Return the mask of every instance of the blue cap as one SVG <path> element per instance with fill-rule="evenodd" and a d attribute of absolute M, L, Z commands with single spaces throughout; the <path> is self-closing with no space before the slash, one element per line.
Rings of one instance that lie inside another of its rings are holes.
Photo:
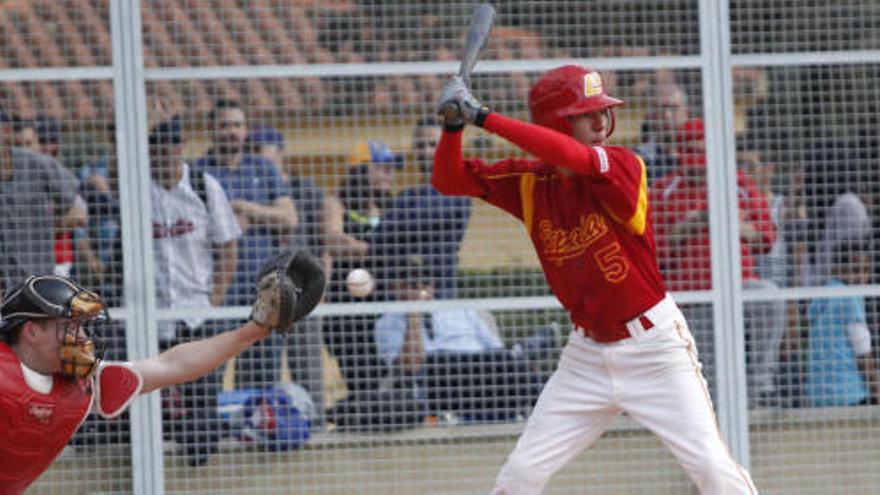
<path fill-rule="evenodd" d="M 276 129 L 270 126 L 259 126 L 252 129 L 248 135 L 246 141 L 247 145 L 275 145 L 283 148 L 285 145 L 285 139 L 282 133 Z"/>
<path fill-rule="evenodd" d="M 404 155 L 395 153 L 383 142 L 378 140 L 367 140 L 365 141 L 360 141 L 353 146 L 349 154 L 349 164 L 353 165 L 374 164 L 393 164 L 398 168 L 402 168 L 404 163 Z"/>

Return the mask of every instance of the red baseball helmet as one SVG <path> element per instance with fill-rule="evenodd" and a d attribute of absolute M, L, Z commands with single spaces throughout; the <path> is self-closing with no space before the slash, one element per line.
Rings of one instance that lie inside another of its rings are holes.
<path fill-rule="evenodd" d="M 611 97 L 606 93 L 601 76 L 596 70 L 575 65 L 566 65 L 549 71 L 539 78 L 529 93 L 529 105 L 532 121 L 536 124 L 556 130 L 569 135 L 573 133 L 568 117 L 611 108 L 624 104 L 622 100 Z M 614 129 L 614 121 L 612 112 L 611 127 L 607 135 L 610 136 Z"/>

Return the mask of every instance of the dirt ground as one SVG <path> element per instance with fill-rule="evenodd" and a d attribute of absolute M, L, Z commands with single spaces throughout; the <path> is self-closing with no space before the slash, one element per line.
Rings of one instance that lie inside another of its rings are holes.
<path fill-rule="evenodd" d="M 410 432 L 404 435 L 351 437 L 335 434 L 320 435 L 304 449 L 291 452 L 271 453 L 225 448 L 201 469 L 187 468 L 174 453 L 166 454 L 165 488 L 168 494 L 192 494 L 411 495 L 466 495 L 487 494 L 500 465 L 514 444 L 519 427 L 511 426 L 493 430 L 465 427 L 435 427 L 433 432 Z M 864 421 L 829 421 L 801 425 L 771 424 L 752 429 L 752 474 L 763 494 L 859 494 L 880 492 L 880 470 L 876 461 L 880 448 L 880 427 L 876 420 Z M 554 477 L 545 493 L 550 494 L 696 494 L 689 480 L 661 444 L 650 432 L 637 428 L 623 428 L 606 434 L 594 448 L 584 453 Z M 62 457 L 28 494 L 105 494 L 130 492 L 130 466 L 126 449 L 113 447 Z"/>

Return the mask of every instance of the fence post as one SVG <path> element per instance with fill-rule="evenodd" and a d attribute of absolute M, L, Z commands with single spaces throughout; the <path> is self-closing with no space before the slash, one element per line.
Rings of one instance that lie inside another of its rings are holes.
<path fill-rule="evenodd" d="M 111 1 L 110 7 L 113 65 L 113 80 L 120 197 L 135 199 L 120 202 L 122 229 L 125 304 L 129 318 L 126 323 L 126 334 L 128 358 L 133 361 L 157 353 L 158 349 L 153 274 L 149 187 L 150 182 L 148 149 L 146 144 L 147 118 L 140 2 Z M 154 393 L 133 402 L 130 413 L 131 423 L 132 487 L 135 495 L 147 495 L 164 492 L 163 449 L 161 415 L 159 394 Z"/>
<path fill-rule="evenodd" d="M 745 466 L 749 465 L 749 436 L 746 389 L 745 354 L 736 164 L 733 86 L 730 39 L 729 11 L 727 3 L 713 0 L 701 0 L 700 7 L 702 78 L 704 93 L 704 112 L 707 161 L 707 171 L 712 267 L 712 289 L 714 308 L 714 329 L 717 388 L 717 408 L 719 425 L 726 438 L 735 457 Z"/>

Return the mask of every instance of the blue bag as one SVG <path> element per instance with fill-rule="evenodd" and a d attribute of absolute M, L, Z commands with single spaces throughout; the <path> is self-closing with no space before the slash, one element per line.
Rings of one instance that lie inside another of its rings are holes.
<path fill-rule="evenodd" d="M 218 405 L 221 417 L 228 422 L 235 437 L 244 442 L 262 446 L 272 451 L 284 451 L 301 446 L 310 438 L 311 421 L 315 416 L 315 406 L 307 391 L 297 384 L 279 384 L 275 386 L 262 389 L 245 389 L 222 392 L 218 397 Z"/>

